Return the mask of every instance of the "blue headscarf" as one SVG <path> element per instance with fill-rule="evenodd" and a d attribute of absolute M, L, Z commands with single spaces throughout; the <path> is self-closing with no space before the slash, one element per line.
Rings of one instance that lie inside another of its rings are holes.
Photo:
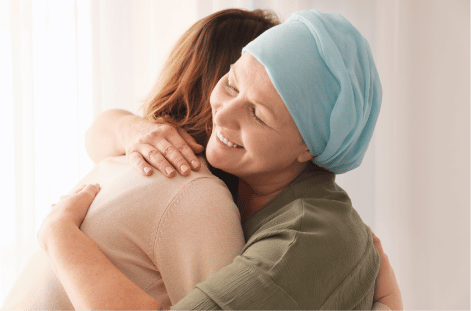
<path fill-rule="evenodd" d="M 266 31 L 245 47 L 242 53 L 247 52 L 256 58 L 265 68 L 273 84 L 286 105 L 313 157 L 313 162 L 337 174 L 345 173 L 359 166 L 367 150 L 379 113 L 382 96 L 382 90 L 379 78 L 368 42 L 355 27 L 339 14 L 319 12 L 315 10 L 294 12 L 287 21 Z"/>

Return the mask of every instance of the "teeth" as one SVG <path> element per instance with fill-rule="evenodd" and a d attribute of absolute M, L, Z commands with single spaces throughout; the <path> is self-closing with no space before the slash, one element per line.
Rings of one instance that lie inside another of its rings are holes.
<path fill-rule="evenodd" d="M 218 127 L 216 131 L 217 132 L 217 136 L 221 142 L 222 141 L 225 144 L 230 147 L 236 148 L 240 147 L 238 145 L 233 143 L 229 141 L 220 134 L 219 129 Z"/>

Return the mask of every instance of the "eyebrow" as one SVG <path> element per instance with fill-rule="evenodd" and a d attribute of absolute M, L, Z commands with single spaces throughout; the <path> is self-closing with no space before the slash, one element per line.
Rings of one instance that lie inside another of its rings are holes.
<path fill-rule="evenodd" d="M 275 113 L 273 109 L 265 104 L 261 103 L 263 102 L 255 101 L 250 101 L 253 103 L 257 105 L 263 106 L 266 109 L 275 117 Z M 235 81 L 236 85 L 239 85 L 236 74 L 234 64 L 231 64 L 230 67 L 230 72 L 232 72 L 232 75 Z"/>

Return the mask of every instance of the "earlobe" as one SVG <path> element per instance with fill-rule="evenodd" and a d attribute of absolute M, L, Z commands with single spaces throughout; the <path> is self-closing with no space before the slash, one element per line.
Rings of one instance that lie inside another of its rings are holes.
<path fill-rule="evenodd" d="M 304 163 L 305 162 L 310 161 L 313 157 L 309 150 L 310 149 L 305 149 L 298 157 L 298 162 Z"/>

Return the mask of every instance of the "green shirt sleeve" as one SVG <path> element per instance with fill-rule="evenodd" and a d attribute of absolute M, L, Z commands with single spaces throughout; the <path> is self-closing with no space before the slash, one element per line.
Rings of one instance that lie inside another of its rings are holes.
<path fill-rule="evenodd" d="M 277 310 L 281 309 L 288 310 L 295 310 L 300 308 L 294 299 L 280 287 L 263 271 L 252 265 L 248 259 L 240 256 L 237 256 L 233 263 L 225 267 L 219 271 L 208 280 L 197 285 L 195 289 L 188 295 L 171 308 L 176 310 L 185 309 L 198 309 L 197 304 L 204 304 L 204 309 L 217 310 L 221 309 L 228 310 L 265 310 L 270 309 Z"/>
<path fill-rule="evenodd" d="M 300 266 L 300 261 L 309 260 L 309 254 L 305 257 L 296 253 L 300 260 L 289 259 L 293 266 L 283 265 L 279 261 L 272 265 L 269 260 L 260 261 L 261 258 L 270 259 L 270 255 L 267 256 L 267 240 L 255 243 L 241 256 L 236 257 L 233 263 L 223 268 L 207 280 L 198 284 L 192 292 L 177 303 L 171 309 L 184 310 L 202 309 L 207 310 L 288 310 L 311 309 L 372 309 L 374 282 L 379 264 L 379 260 L 371 240 L 360 260 L 350 268 L 338 267 L 337 269 L 341 275 L 333 277 L 334 271 L 328 268 L 322 273 L 311 274 L 311 271 L 320 269 L 306 269 L 305 273 L 300 274 L 296 266 Z M 343 279 L 336 284 L 332 292 L 327 285 L 328 281 L 336 278 Z M 280 261 L 292 254 L 288 252 L 281 256 Z M 264 252 L 263 256 L 255 256 Z M 293 247 L 294 242 L 288 244 Z M 342 276 L 347 271 L 346 277 Z M 275 238 L 271 236 L 268 240 Z"/>

